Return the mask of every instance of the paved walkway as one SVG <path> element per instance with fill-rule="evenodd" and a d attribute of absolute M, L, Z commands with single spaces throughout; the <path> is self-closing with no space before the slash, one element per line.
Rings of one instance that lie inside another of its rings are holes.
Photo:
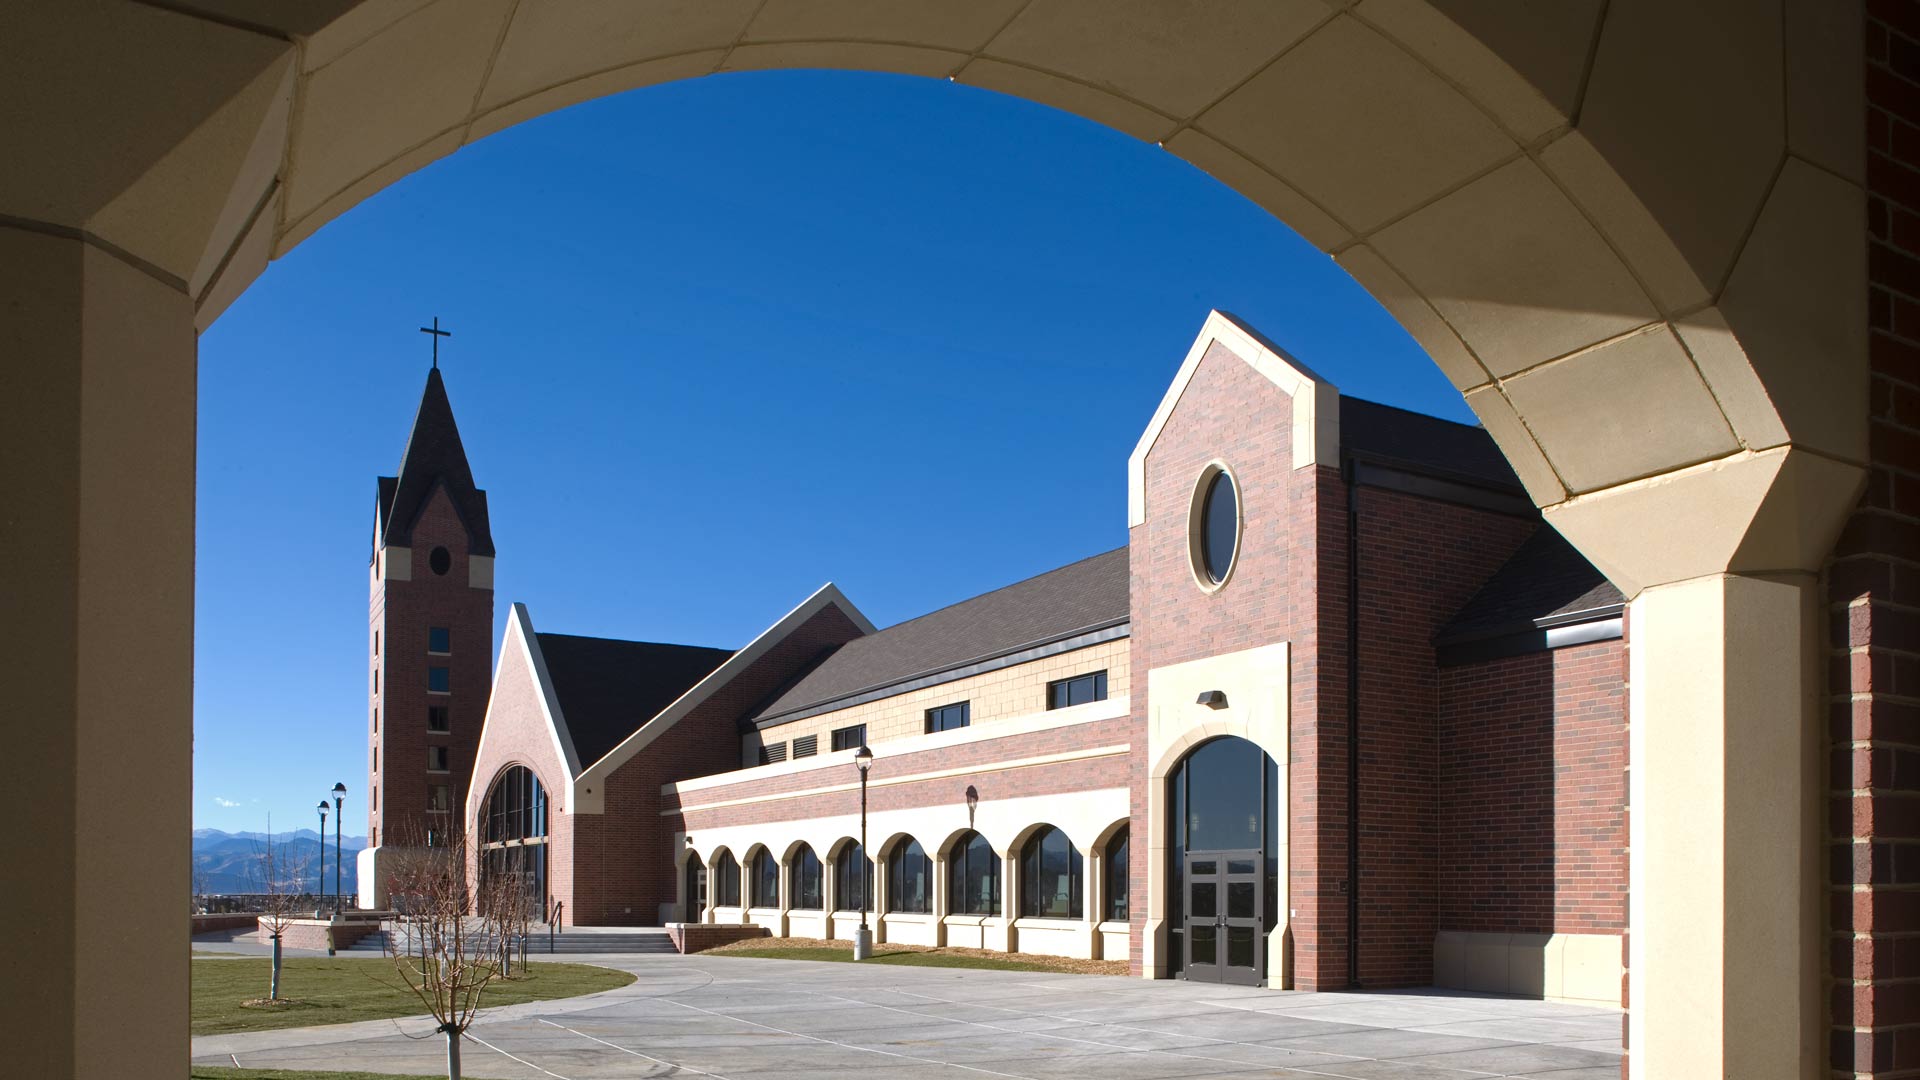
<path fill-rule="evenodd" d="M 600 995 L 493 1009 L 471 1029 L 463 1060 L 467 1076 L 511 1080 L 595 1080 L 616 1077 L 706 1077 L 712 1080 L 841 1080 L 848 1077 L 961 1080 L 1139 1080 L 1206 1077 L 1383 1080 L 1475 1080 L 1487 1077 L 1524 1077 L 1530 1080 L 1618 1080 L 1620 1011 L 1440 991 L 1311 994 L 1110 977 L 822 963 L 697 955 L 688 957 L 610 956 L 592 961 L 636 972 L 636 984 Z M 196 1063 L 433 1074 L 443 1068 L 444 1045 L 430 1035 L 431 1021 L 403 1020 L 195 1038 Z"/>

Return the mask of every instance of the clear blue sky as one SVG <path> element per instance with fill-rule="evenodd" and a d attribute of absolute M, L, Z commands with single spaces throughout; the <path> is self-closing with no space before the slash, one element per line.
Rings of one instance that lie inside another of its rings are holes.
<path fill-rule="evenodd" d="M 497 548 L 496 641 L 512 601 L 526 602 L 540 630 L 737 648 L 829 579 L 882 626 L 1125 543 L 1125 460 L 1210 307 L 1232 311 L 1351 394 L 1472 422 L 1461 400 L 1416 345 L 1342 270 L 1265 212 L 1171 154 L 1062 112 L 943 82 L 840 72 L 728 75 L 636 91 L 529 122 L 463 150 L 365 201 L 274 265 L 201 339 L 195 701 L 195 826 L 234 830 L 309 826 L 322 791 L 347 783 L 349 832 L 364 826 L 367 569 L 376 475 L 395 472 L 428 366 L 423 324 L 437 314 L 453 333 L 441 363 L 477 482 L 488 491 Z"/>

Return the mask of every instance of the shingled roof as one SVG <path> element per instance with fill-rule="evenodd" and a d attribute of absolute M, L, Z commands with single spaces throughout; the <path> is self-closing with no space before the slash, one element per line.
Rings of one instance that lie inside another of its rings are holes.
<path fill-rule="evenodd" d="M 1624 595 L 1554 529 L 1543 524 L 1436 635 L 1436 643 L 1455 643 L 1541 629 L 1549 626 L 1578 621 L 1584 616 L 1599 618 L 1618 614 L 1625 603 Z"/>
<path fill-rule="evenodd" d="M 378 531 L 384 545 L 409 546 L 414 525 L 436 486 L 444 486 L 468 534 L 470 555 L 495 556 L 485 493 L 476 487 L 439 370 L 431 368 L 397 477 L 379 477 L 377 484 Z"/>
<path fill-rule="evenodd" d="M 733 655 L 730 650 L 544 633 L 535 634 L 578 759 L 583 768 L 597 761 Z"/>
<path fill-rule="evenodd" d="M 1358 458 L 1520 492 L 1522 485 L 1491 436 L 1481 427 L 1459 423 L 1387 405 L 1341 395 L 1339 424 L 1342 449 Z"/>
<path fill-rule="evenodd" d="M 855 639 L 833 651 L 749 718 L 749 722 L 798 714 L 841 699 L 1127 623 L 1131 609 L 1127 548 L 1118 548 Z"/>

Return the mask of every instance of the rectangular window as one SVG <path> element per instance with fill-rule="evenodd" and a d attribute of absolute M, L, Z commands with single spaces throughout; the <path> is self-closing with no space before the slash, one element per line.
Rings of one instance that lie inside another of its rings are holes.
<path fill-rule="evenodd" d="M 428 771 L 443 772 L 449 771 L 449 758 L 448 747 L 442 746 L 427 746 Z"/>
<path fill-rule="evenodd" d="M 379 727 L 379 711 L 377 707 L 372 710 L 372 723 L 373 731 L 377 734 Z"/>
<path fill-rule="evenodd" d="M 443 666 L 430 666 L 428 670 L 428 688 L 430 692 L 443 693 L 450 693 L 450 668 Z"/>
<path fill-rule="evenodd" d="M 379 693 L 379 670 L 377 666 L 372 670 L 372 693 L 377 696 Z"/>
<path fill-rule="evenodd" d="M 446 654 L 450 653 L 450 629 L 445 627 L 429 627 L 429 636 L 428 649 L 429 653 Z"/>
<path fill-rule="evenodd" d="M 371 749 L 371 763 L 370 772 L 378 773 L 378 761 L 379 749 L 377 745 Z"/>
<path fill-rule="evenodd" d="M 761 765 L 787 761 L 787 746 L 785 742 L 764 745 L 760 748 L 759 759 Z"/>
<path fill-rule="evenodd" d="M 446 813 L 451 811 L 451 787 L 447 785 L 430 785 L 428 789 L 427 810 L 434 813 Z"/>
<path fill-rule="evenodd" d="M 444 733 L 450 731 L 449 707 L 445 706 L 428 706 L 428 728 L 430 732 Z"/>
<path fill-rule="evenodd" d="M 835 751 L 850 749 L 855 749 L 865 744 L 866 738 L 866 727 L 864 723 L 834 730 L 831 733 L 831 749 Z"/>
<path fill-rule="evenodd" d="M 797 759 L 817 755 L 817 735 L 809 735 L 792 740 L 792 758 Z"/>
<path fill-rule="evenodd" d="M 376 630 L 373 634 L 373 654 L 378 657 L 380 649 L 380 633 Z"/>
<path fill-rule="evenodd" d="M 931 733 L 967 727 L 970 720 L 970 702 L 962 702 L 925 710 L 925 732 Z"/>
<path fill-rule="evenodd" d="M 1047 686 L 1047 706 L 1049 710 L 1063 708 L 1107 699 L 1107 674 L 1105 670 L 1051 682 Z"/>

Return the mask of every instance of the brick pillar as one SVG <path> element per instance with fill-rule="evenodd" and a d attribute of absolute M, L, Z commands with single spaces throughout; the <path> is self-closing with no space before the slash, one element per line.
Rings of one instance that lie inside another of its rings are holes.
<path fill-rule="evenodd" d="M 1830 905 L 1831 1064 L 1836 1073 L 1860 1077 L 1920 1076 L 1920 916 L 1920 744 L 1920 5 L 1870 2 L 1866 34 L 1870 361 L 1870 474 L 1867 488 L 1828 567 L 1832 770 Z"/>

